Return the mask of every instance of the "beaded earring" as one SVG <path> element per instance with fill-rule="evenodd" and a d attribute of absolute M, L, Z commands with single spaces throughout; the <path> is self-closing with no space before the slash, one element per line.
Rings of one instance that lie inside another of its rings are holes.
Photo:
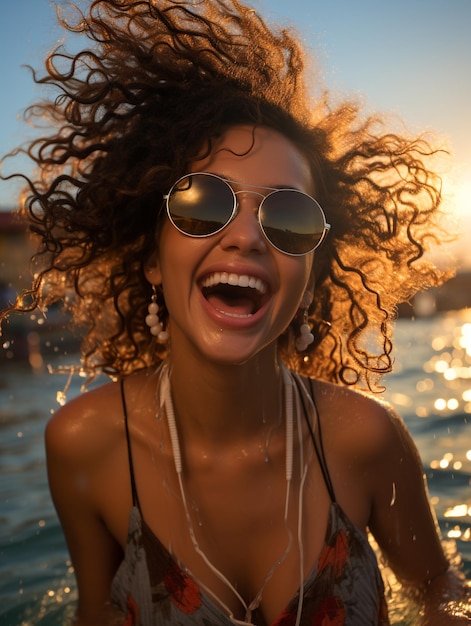
<path fill-rule="evenodd" d="M 155 286 L 152 286 L 153 292 L 151 299 L 151 302 L 148 306 L 148 314 L 145 319 L 145 323 L 149 328 L 152 335 L 156 337 L 159 343 L 164 343 L 168 341 L 169 335 L 167 331 L 163 330 L 163 325 L 158 315 L 159 309 L 157 302 L 157 294 Z"/>
<path fill-rule="evenodd" d="M 302 352 L 306 350 L 309 345 L 313 343 L 314 337 L 311 331 L 311 328 L 308 322 L 308 310 L 310 305 L 312 301 L 312 294 L 306 290 L 302 300 L 301 307 L 304 309 L 303 314 L 303 322 L 300 327 L 300 335 L 296 338 L 295 345 L 298 352 Z"/>

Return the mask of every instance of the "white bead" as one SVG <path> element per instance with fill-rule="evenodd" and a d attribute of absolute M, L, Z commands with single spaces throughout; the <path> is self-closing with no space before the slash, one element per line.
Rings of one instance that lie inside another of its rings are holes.
<path fill-rule="evenodd" d="M 300 352 L 304 351 L 306 349 L 307 345 L 302 337 L 298 337 L 296 341 L 296 349 Z"/>
<path fill-rule="evenodd" d="M 150 327 L 150 333 L 154 336 L 158 336 L 162 331 L 162 324 L 160 323 L 158 323 Z"/>
<path fill-rule="evenodd" d="M 313 343 L 314 339 L 310 326 L 306 323 L 301 325 L 300 329 L 300 333 L 295 342 L 296 348 L 299 352 L 305 351 L 309 345 Z"/>
<path fill-rule="evenodd" d="M 151 328 L 159 324 L 159 319 L 157 315 L 153 314 L 148 314 L 145 319 L 145 323 Z"/>
<path fill-rule="evenodd" d="M 145 318 L 145 322 L 149 329 L 152 336 L 156 337 L 158 342 L 165 343 L 169 338 L 168 332 L 163 330 L 163 324 L 160 320 L 158 313 L 160 308 L 156 301 L 155 294 L 154 295 L 151 302 L 148 305 L 148 314 Z"/>
<path fill-rule="evenodd" d="M 158 340 L 159 341 L 163 343 L 167 342 L 169 338 L 169 335 L 167 331 L 160 331 L 157 336 Z"/>

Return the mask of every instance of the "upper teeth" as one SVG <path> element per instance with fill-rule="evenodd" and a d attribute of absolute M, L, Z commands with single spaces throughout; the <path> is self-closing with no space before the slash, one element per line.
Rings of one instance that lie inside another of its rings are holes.
<path fill-rule="evenodd" d="M 261 279 L 246 275 L 239 275 L 234 273 L 220 272 L 216 272 L 204 278 L 202 285 L 204 287 L 212 287 L 219 284 L 228 284 L 232 286 L 244 287 L 248 287 L 256 290 L 262 294 L 266 293 L 267 286 Z"/>

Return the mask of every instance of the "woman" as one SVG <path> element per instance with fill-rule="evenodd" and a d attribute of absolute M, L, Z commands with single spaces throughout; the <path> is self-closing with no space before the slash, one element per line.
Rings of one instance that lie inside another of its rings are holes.
<path fill-rule="evenodd" d="M 422 141 L 386 133 L 377 119 L 362 119 L 352 102 L 330 108 L 325 97 L 311 101 L 306 89 L 303 52 L 293 33 L 269 29 L 252 10 L 233 0 L 200 2 L 95 0 L 88 14 L 65 26 L 88 36 L 95 46 L 76 55 L 52 54 L 41 82 L 58 86 L 63 95 L 38 111 L 52 116 L 58 132 L 34 142 L 28 151 L 42 171 L 24 196 L 32 229 L 42 237 L 37 277 L 28 297 L 17 300 L 17 311 L 44 305 L 65 293 L 76 324 L 84 327 L 83 364 L 90 375 L 103 371 L 114 379 L 62 407 L 49 422 L 46 435 L 50 487 L 74 564 L 79 594 L 76 624 L 346 624 L 352 626 L 389 623 L 380 571 L 365 534 L 371 530 L 394 573 L 423 601 L 423 625 L 471 623 L 463 603 L 464 583 L 445 558 L 427 496 L 417 452 L 399 416 L 370 393 L 391 366 L 391 329 L 396 304 L 444 277 L 423 258 L 428 242 L 438 236 L 439 181 L 425 163 L 432 150 Z"/>

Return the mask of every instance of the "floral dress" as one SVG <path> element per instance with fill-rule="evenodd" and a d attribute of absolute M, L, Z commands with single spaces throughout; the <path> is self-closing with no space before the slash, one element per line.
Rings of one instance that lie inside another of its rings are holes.
<path fill-rule="evenodd" d="M 232 621 L 175 559 L 143 520 L 139 507 L 131 454 L 125 402 L 124 410 L 133 497 L 133 505 L 130 515 L 128 538 L 124 558 L 112 582 L 111 601 L 123 615 L 122 626 L 233 626 Z M 304 582 L 300 626 L 389 626 L 383 583 L 375 555 L 367 539 L 351 522 L 336 502 L 321 447 L 314 442 L 331 500 L 326 536 L 318 561 Z M 295 626 L 298 607 L 299 590 L 281 614 L 270 626 Z M 268 626 L 259 611 L 253 611 L 252 622 L 257 626 Z"/>
<path fill-rule="evenodd" d="M 191 626 L 230 626 L 234 624 L 227 616 L 180 566 L 143 521 L 139 509 L 132 507 L 128 541 L 124 559 L 113 581 L 112 600 L 124 614 L 123 626 Z M 332 503 L 326 540 L 316 566 L 311 572 L 304 583 L 303 609 L 300 624 L 306 626 L 389 626 L 382 581 L 375 555 L 364 536 L 351 523 L 336 503 Z M 295 626 L 299 592 L 298 592 L 271 626 Z M 254 611 L 252 623 L 265 626 L 263 619 Z"/>

